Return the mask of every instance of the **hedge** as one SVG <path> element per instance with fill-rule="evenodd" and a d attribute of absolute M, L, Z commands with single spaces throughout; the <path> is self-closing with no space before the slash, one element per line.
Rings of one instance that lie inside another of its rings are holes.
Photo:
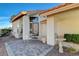
<path fill-rule="evenodd" d="M 79 34 L 64 34 L 64 38 L 65 38 L 67 42 L 79 43 Z"/>

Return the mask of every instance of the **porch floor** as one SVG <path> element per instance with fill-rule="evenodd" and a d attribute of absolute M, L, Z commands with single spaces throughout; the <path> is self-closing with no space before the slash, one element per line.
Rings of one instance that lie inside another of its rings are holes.
<path fill-rule="evenodd" d="M 58 46 L 52 47 L 53 46 L 47 45 L 47 44 L 44 44 L 41 42 L 37 40 L 27 41 L 27 42 L 22 40 L 22 39 L 19 40 L 19 39 L 15 39 L 16 38 L 10 37 L 8 36 L 8 37 L 3 37 L 3 38 L 0 38 L 0 56 L 8 56 L 8 52 L 6 51 L 6 48 L 7 46 L 5 46 L 5 43 L 8 43 L 9 44 L 9 46 L 12 50 L 11 50 L 16 56 L 21 55 L 21 56 L 26 55 L 27 56 L 27 52 L 25 53 L 25 50 L 27 49 L 28 53 L 29 56 L 30 54 L 35 56 L 35 55 L 38 55 L 39 56 L 39 55 L 46 55 L 46 56 L 79 56 L 79 52 L 76 53 L 70 53 L 66 50 L 66 48 L 64 48 L 64 53 L 61 54 L 61 53 L 58 52 Z M 31 51 L 30 50 L 32 50 L 31 47 L 32 47 L 35 52 Z M 48 52 L 48 49 L 50 49 L 51 51 Z M 40 51 L 40 53 L 35 53 L 37 52 Z M 48 53 L 46 53 L 46 50 Z M 22 53 L 25 53 L 25 54 L 22 54 Z M 34 53 L 34 54 L 31 54 L 31 53 Z M 17 43 L 17 42 L 19 42 Z M 17 48 L 15 49 L 15 48 Z M 38 49 L 36 50 L 36 49 Z M 20 50 L 18 51 L 18 50 Z M 25 46 L 25 47 L 24 47 Z M 19 48 L 18 47 L 19 47 Z M 24 47 L 24 48 L 23 48 Z M 51 47 L 52 47 L 52 48 Z M 21 48 L 22 48 L 22 49 Z M 51 49 L 50 49 L 51 48 Z M 30 50 L 29 49 L 30 49 Z M 42 49 L 42 50 L 41 50 Z M 20 52 L 19 51 L 20 51 Z M 24 52 L 23 52 L 24 51 Z M 45 53 L 44 52 L 45 52 Z M 16 54 L 15 53 L 16 53 Z M 40 54 L 41 53 L 41 54 Z"/>
<path fill-rule="evenodd" d="M 41 41 L 37 40 L 17 40 L 15 41 L 10 41 L 6 43 L 5 43 L 8 54 L 8 55 L 12 56 L 10 55 L 15 56 L 43 56 L 47 54 L 47 53 L 53 49 L 53 47 L 49 45 L 45 44 L 44 45 Z"/>

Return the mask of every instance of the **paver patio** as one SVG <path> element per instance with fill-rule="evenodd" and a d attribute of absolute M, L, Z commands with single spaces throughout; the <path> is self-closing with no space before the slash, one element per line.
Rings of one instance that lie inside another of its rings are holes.
<path fill-rule="evenodd" d="M 0 56 L 7 56 L 8 55 L 4 44 L 2 40 L 0 38 Z"/>
<path fill-rule="evenodd" d="M 48 44 L 43 44 L 41 41 L 37 40 L 17 40 L 15 41 L 11 41 L 6 43 L 6 47 L 7 49 L 8 55 L 17 56 L 43 56 L 47 54 L 47 53 L 53 49 L 53 46 L 47 45 Z"/>
<path fill-rule="evenodd" d="M 4 38 L 0 38 L 0 56 L 8 56 L 8 54 L 5 47 L 5 42 L 15 42 L 15 44 L 17 40 L 11 37 L 2 37 Z M 64 53 L 62 53 L 62 54 L 58 52 L 58 46 L 55 46 L 55 48 L 54 46 L 52 50 L 48 52 L 46 56 L 79 56 L 79 52 L 77 53 L 73 53 L 73 54 L 68 52 L 65 47 L 64 49 Z M 29 44 L 31 45 L 36 43 L 37 45 L 39 41 L 37 42 L 33 40 L 32 44 Z M 17 41 L 19 41 L 18 45 L 21 49 L 22 45 L 21 47 L 20 43 L 21 45 L 20 40 Z M 39 48 L 37 47 L 33 45 L 35 48 Z M 27 44 L 23 44 L 26 46 Z M 13 47 L 16 47 L 16 43 L 15 46 Z M 25 41 L 24 41 L 25 43 L 27 42 Z M 30 49 L 29 47 L 28 49 Z M 37 51 L 36 49 L 35 51 Z M 44 49 L 43 51 L 45 51 Z M 28 41 L 28 43 L 29 43 L 29 42 Z M 41 45 L 41 42 L 40 43 Z M 11 45 L 12 45 L 12 44 L 11 43 Z M 30 45 L 28 45 L 28 46 L 29 46 Z M 19 48 L 18 47 L 18 49 L 19 49 Z M 14 50 L 15 50 L 15 49 L 14 48 Z M 23 50 L 24 50 L 24 49 L 23 48 Z M 21 51 L 21 50 L 20 49 L 20 51 Z M 31 53 L 32 53 L 32 52 L 31 51 Z M 34 52 L 33 51 L 33 53 L 34 53 Z M 24 55 L 24 54 L 23 53 L 23 55 Z M 22 55 L 21 54 L 21 56 L 22 56 Z"/>

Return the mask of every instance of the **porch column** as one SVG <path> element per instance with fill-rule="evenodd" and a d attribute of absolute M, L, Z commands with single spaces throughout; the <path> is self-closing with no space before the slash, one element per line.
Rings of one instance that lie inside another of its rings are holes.
<path fill-rule="evenodd" d="M 23 40 L 28 40 L 29 39 L 30 29 L 29 16 L 27 15 L 25 16 L 23 16 Z"/>
<path fill-rule="evenodd" d="M 54 17 L 48 17 L 47 20 L 47 44 L 55 46 L 53 45 L 55 45 L 55 41 L 54 30 Z"/>
<path fill-rule="evenodd" d="M 42 18 L 43 17 L 39 16 L 39 38 L 41 35 L 41 24 L 40 23 Z"/>
<path fill-rule="evenodd" d="M 39 16 L 39 36 L 41 36 L 41 25 L 42 27 L 41 22 L 41 21 L 46 20 L 47 20 L 47 16 Z M 46 28 L 46 30 L 47 30 L 47 29 Z"/>

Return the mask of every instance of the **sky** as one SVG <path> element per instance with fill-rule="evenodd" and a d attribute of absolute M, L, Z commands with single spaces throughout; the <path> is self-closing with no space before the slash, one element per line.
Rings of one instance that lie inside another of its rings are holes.
<path fill-rule="evenodd" d="M 11 21 L 10 23 L 11 17 L 11 16 L 16 15 L 20 12 L 22 11 L 35 10 L 46 10 L 54 7 L 59 5 L 59 3 L 38 3 L 40 4 L 36 3 L 0 3 L 0 28 L 4 28 L 11 27 Z"/>

